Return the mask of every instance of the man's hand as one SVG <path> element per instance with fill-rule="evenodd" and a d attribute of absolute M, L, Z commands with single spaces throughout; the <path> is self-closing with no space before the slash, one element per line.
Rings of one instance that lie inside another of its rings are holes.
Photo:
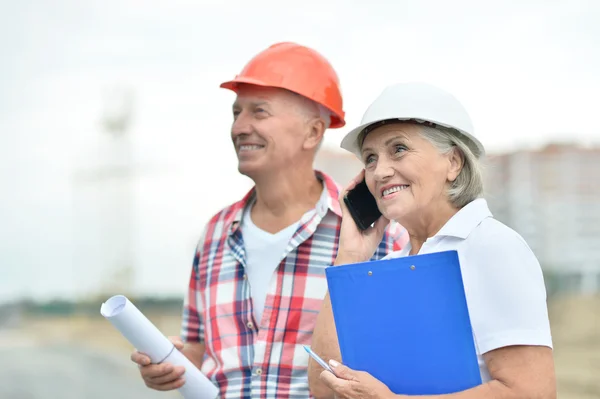
<path fill-rule="evenodd" d="M 135 363 L 139 365 L 141 375 L 146 385 L 150 388 L 161 391 L 167 391 L 177 389 L 183 386 L 185 382 L 183 375 L 185 371 L 184 366 L 179 366 L 175 367 L 169 363 L 155 364 L 151 364 L 151 359 L 145 354 L 136 351 L 131 354 L 131 360 Z M 174 336 L 168 337 L 178 350 L 182 350 L 184 346 L 181 338 Z"/>

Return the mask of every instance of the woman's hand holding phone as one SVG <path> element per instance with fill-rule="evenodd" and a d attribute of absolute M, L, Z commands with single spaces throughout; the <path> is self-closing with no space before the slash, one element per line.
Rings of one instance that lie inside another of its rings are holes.
<path fill-rule="evenodd" d="M 386 228 L 390 221 L 381 215 L 375 222 L 373 226 L 363 230 L 359 229 L 350 212 L 344 200 L 345 196 L 353 189 L 364 180 L 365 173 L 364 168 L 350 183 L 342 192 L 339 200 L 343 215 L 341 225 L 338 254 L 335 265 L 368 261 L 373 255 L 383 237 Z"/>

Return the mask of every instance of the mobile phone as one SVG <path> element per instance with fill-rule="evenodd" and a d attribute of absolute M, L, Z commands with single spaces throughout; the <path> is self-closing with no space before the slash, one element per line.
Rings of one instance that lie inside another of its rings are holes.
<path fill-rule="evenodd" d="M 308 347 L 307 346 L 303 346 L 306 351 L 319 365 L 325 369 L 333 373 L 333 372 L 329 365 L 320 357 L 315 353 Z"/>
<path fill-rule="evenodd" d="M 344 198 L 344 202 L 349 210 L 351 215 L 359 229 L 364 231 L 369 228 L 372 224 L 378 220 L 381 215 L 376 200 L 370 192 L 364 179 L 361 183 L 357 184 L 353 189 L 348 192 Z"/>

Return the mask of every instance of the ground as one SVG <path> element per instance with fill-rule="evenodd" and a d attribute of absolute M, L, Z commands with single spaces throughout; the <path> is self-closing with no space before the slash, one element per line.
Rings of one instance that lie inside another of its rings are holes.
<path fill-rule="evenodd" d="M 132 346 L 99 314 L 98 317 L 42 318 L 25 318 L 11 327 L 0 328 L 0 399 L 121 399 L 165 399 L 182 397 L 175 392 L 165 393 L 152 391 L 145 387 L 134 364 L 129 361 Z M 600 297 L 592 298 L 559 298 L 550 303 L 550 316 L 552 325 L 560 399 L 600 399 Z M 179 331 L 180 314 L 151 313 L 147 315 L 165 335 L 177 335 Z"/>
<path fill-rule="evenodd" d="M 128 359 L 132 349 L 128 343 L 102 316 L 96 318 L 84 317 L 60 318 L 54 317 L 22 320 L 19 327 L 0 330 L 0 398 L 5 399 L 171 399 L 182 397 L 176 392 L 159 392 L 148 389 L 141 380 L 137 367 Z M 179 315 L 167 316 L 153 315 L 156 326 L 169 335 L 178 335 Z"/>

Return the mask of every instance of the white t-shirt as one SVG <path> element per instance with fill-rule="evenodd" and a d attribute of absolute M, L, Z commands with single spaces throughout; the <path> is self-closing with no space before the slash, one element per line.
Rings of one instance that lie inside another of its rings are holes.
<path fill-rule="evenodd" d="M 265 231 L 259 228 L 252 222 L 251 215 L 252 202 L 246 208 L 243 215 L 241 228 L 244 244 L 245 253 L 246 273 L 251 291 L 253 311 L 256 322 L 260 325 L 267 294 L 276 268 L 288 253 L 287 248 L 290 240 L 296 231 L 301 220 L 309 220 L 316 211 L 316 207 L 304 214 L 300 220 L 274 234 Z M 317 205 L 322 209 L 327 209 L 328 194 L 325 186 Z"/>
<path fill-rule="evenodd" d="M 485 199 L 479 198 L 465 206 L 449 220 L 435 236 L 427 239 L 421 248 L 419 254 L 453 250 L 458 252 L 465 291 L 476 347 L 482 380 L 485 383 L 491 379 L 482 355 L 494 349 L 512 345 L 535 345 L 553 347 L 546 303 L 546 292 L 541 268 L 536 257 L 522 237 L 515 231 L 493 218 Z M 384 259 L 408 256 L 411 247 L 409 242 L 402 250 L 387 255 Z"/>

